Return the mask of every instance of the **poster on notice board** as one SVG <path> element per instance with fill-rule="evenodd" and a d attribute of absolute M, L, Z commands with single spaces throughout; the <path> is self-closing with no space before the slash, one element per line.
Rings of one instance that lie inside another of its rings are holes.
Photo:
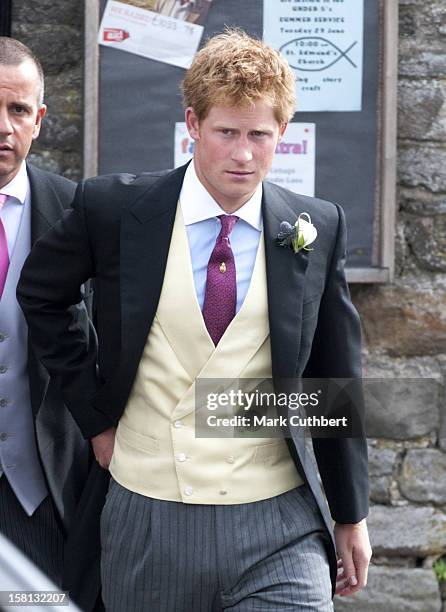
<path fill-rule="evenodd" d="M 264 40 L 279 50 L 286 58 L 295 72 L 296 77 L 297 111 L 314 112 L 330 111 L 349 112 L 360 112 L 362 107 L 363 68 L 364 0 L 286 0 L 278 1 L 264 0 Z"/>
<path fill-rule="evenodd" d="M 207 16 L 212 0 L 108 0 L 99 29 L 98 44 L 117 49 L 183 68 L 189 67 L 201 41 Z"/>

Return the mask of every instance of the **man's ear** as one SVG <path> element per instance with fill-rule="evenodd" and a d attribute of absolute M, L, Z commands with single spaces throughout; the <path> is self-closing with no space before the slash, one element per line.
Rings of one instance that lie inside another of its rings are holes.
<path fill-rule="evenodd" d="M 190 135 L 193 140 L 199 140 L 200 135 L 199 126 L 199 120 L 193 108 L 192 107 L 188 107 L 185 112 L 185 116 L 186 124 L 188 131 Z"/>
<path fill-rule="evenodd" d="M 37 139 L 40 133 L 41 126 L 42 120 L 46 113 L 47 108 L 46 105 L 42 104 L 38 110 L 37 112 L 34 129 L 32 139 L 33 137 L 33 140 Z"/>

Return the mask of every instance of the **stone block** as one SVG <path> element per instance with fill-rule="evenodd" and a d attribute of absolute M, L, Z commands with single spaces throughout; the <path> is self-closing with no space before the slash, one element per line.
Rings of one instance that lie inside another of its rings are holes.
<path fill-rule="evenodd" d="M 399 0 L 399 21 L 400 29 L 399 52 L 399 74 L 410 78 L 419 77 L 440 77 L 446 75 L 446 65 L 444 41 L 444 35 L 446 27 L 446 14 L 443 0 L 435 0 L 428 2 L 421 0 Z"/>
<path fill-rule="evenodd" d="M 32 153 L 28 157 L 28 161 L 33 164 L 42 169 L 62 175 L 76 182 L 80 180 L 82 176 L 82 159 L 80 154 L 76 152 L 65 153 L 51 149 L 42 150 L 35 146 Z"/>
<path fill-rule="evenodd" d="M 430 356 L 416 357 L 406 357 L 392 356 L 382 353 L 366 352 L 363 358 L 364 377 L 369 378 L 384 378 L 388 377 L 399 378 L 432 378 L 442 383 L 446 374 L 446 354 L 445 352 L 443 366 L 442 355 L 434 357 Z"/>
<path fill-rule="evenodd" d="M 442 451 L 446 452 L 446 399 L 444 399 L 440 411 L 440 415 L 441 423 L 439 433 L 439 437 L 438 446 Z"/>
<path fill-rule="evenodd" d="M 413 254 L 422 268 L 433 271 L 446 272 L 446 214 L 433 217 L 409 218 L 405 228 L 405 236 Z"/>
<path fill-rule="evenodd" d="M 413 449 L 408 451 L 402 463 L 401 472 L 398 478 L 399 487 L 402 494 L 411 501 L 420 502 L 432 502 L 438 504 L 446 504 L 446 454 L 436 449 Z M 446 533 L 444 539 L 446 544 Z"/>
<path fill-rule="evenodd" d="M 366 341 L 370 350 L 381 350 L 392 356 L 403 356 L 407 357 L 444 354 L 446 345 L 446 287 L 442 279 L 425 281 L 417 277 L 396 281 L 394 285 L 380 286 L 362 286 L 355 289 L 354 300 L 361 317 Z"/>
<path fill-rule="evenodd" d="M 446 514 L 431 507 L 423 507 L 410 505 L 395 507 L 374 504 L 371 508 L 369 517 L 367 521 L 369 530 L 371 543 L 374 553 L 389 556 L 409 555 L 419 557 L 436 554 L 443 554 L 446 550 Z"/>
<path fill-rule="evenodd" d="M 398 167 L 399 181 L 403 186 L 416 187 L 423 187 L 434 193 L 442 193 L 446 191 L 446 148 L 432 145 L 411 145 L 405 144 L 404 146 L 400 146 L 398 152 Z"/>
<path fill-rule="evenodd" d="M 83 24 L 84 7 L 82 2 L 67 2 L 67 0 L 41 0 L 32 3 L 32 8 L 29 0 L 15 0 L 12 4 L 12 20 L 16 23 L 42 24 L 67 25 L 74 26 L 82 28 Z"/>
<path fill-rule="evenodd" d="M 391 501 L 391 494 L 390 490 L 392 479 L 390 476 L 382 476 L 376 477 L 370 477 L 369 486 L 370 484 L 370 501 L 376 504 L 389 504 Z"/>
<path fill-rule="evenodd" d="M 400 210 L 417 216 L 428 217 L 440 215 L 446 215 L 446 198 L 445 194 L 433 194 L 425 189 L 421 188 L 407 188 L 401 187 L 399 190 L 399 204 Z"/>
<path fill-rule="evenodd" d="M 366 425 L 367 436 L 371 437 L 402 440 L 416 438 L 427 435 L 439 427 L 439 383 L 431 379 L 392 379 L 373 379 L 367 380 L 365 385 Z"/>
<path fill-rule="evenodd" d="M 392 475 L 397 455 L 397 452 L 392 449 L 386 448 L 381 448 L 369 447 L 368 451 L 369 457 L 370 493 L 370 498 L 372 502 L 380 504 L 386 504 L 390 503 L 391 497 L 390 492 L 390 488 L 392 481 Z"/>
<path fill-rule="evenodd" d="M 446 139 L 446 87 L 443 81 L 421 79 L 400 79 L 398 87 L 398 137 L 403 138 L 421 140 L 436 140 L 440 141 Z"/>
<path fill-rule="evenodd" d="M 446 62 L 444 49 L 420 50 L 417 51 L 416 45 L 400 53 L 400 58 L 398 71 L 400 76 L 404 77 L 423 78 L 444 78 L 446 75 Z"/>
<path fill-rule="evenodd" d="M 80 67 L 76 67 L 57 75 L 51 75 L 46 79 L 45 88 L 45 102 L 47 106 L 47 112 L 42 125 L 39 141 L 40 147 L 53 147 L 59 150 L 75 150 L 80 151 L 82 147 L 82 134 L 83 126 L 82 79 Z"/>
<path fill-rule="evenodd" d="M 369 472 L 370 476 L 378 477 L 379 476 L 387 476 L 392 475 L 397 456 L 397 452 L 395 450 L 388 448 L 369 447 L 368 451 L 369 461 Z"/>
<path fill-rule="evenodd" d="M 40 149 L 39 145 L 35 143 L 31 152 L 26 160 L 43 170 L 44 170 L 58 174 L 62 174 L 63 160 L 63 154 L 60 152 Z"/>
<path fill-rule="evenodd" d="M 334 607 L 336 612 L 346 612 L 351 610 L 355 612 L 375 612 L 379 610 L 386 612 L 438 612 L 442 608 L 437 580 L 433 571 L 418 568 L 412 569 L 403 569 L 388 567 L 381 567 L 371 566 L 369 572 L 368 583 L 366 588 L 354 596 L 343 598 L 336 596 L 334 600 Z"/>
<path fill-rule="evenodd" d="M 41 146 L 57 147 L 59 150 L 64 149 L 70 150 L 75 149 L 80 150 L 82 145 L 81 119 L 79 117 L 76 122 L 66 123 L 62 115 L 49 115 L 46 119 L 42 128 L 41 134 L 39 138 Z"/>
<path fill-rule="evenodd" d="M 83 54 L 83 42 L 82 29 L 78 27 L 34 24 L 18 23 L 13 27 L 13 35 L 32 49 L 42 63 L 45 75 L 58 74 L 66 70 L 78 65 L 82 62 Z"/>

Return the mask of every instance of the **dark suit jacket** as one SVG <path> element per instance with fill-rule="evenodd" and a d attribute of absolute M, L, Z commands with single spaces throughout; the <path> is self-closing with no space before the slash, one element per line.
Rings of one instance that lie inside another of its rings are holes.
<path fill-rule="evenodd" d="M 102 472 L 94 461 L 89 442 L 84 439 L 75 421 L 63 401 L 55 379 L 49 377 L 48 373 L 39 361 L 30 340 L 29 344 L 28 367 L 32 407 L 34 415 L 36 435 L 39 455 L 59 523 L 66 538 L 81 526 L 85 529 L 88 518 L 78 511 L 87 482 L 91 481 L 97 471 Z M 76 184 L 69 180 L 51 173 L 43 171 L 31 165 L 27 165 L 31 191 L 31 240 L 33 244 L 58 221 L 73 200 Z M 72 572 L 82 571 L 92 591 L 91 599 L 95 600 L 99 591 L 99 557 L 96 545 L 95 559 L 91 569 L 85 561 L 85 555 L 91 556 L 91 542 L 85 552 L 79 543 L 77 555 L 71 555 L 64 571 L 64 580 L 69 580 Z M 92 333 L 94 345 L 94 333 L 88 320 L 87 311 L 90 307 L 91 296 L 87 282 L 87 289 L 83 288 L 77 304 L 70 309 L 86 340 Z M 106 472 L 98 477 L 103 480 Z M 91 530 L 94 536 L 94 525 Z"/>
<path fill-rule="evenodd" d="M 18 294 L 41 359 L 59 381 L 67 403 L 85 437 L 91 437 L 118 422 L 126 403 L 160 296 L 178 198 L 185 171 L 183 167 L 171 172 L 139 175 L 111 175 L 88 180 L 78 186 L 72 210 L 37 244 L 24 267 Z M 262 201 L 267 269 L 267 283 L 273 376 L 275 380 L 304 376 L 323 378 L 359 378 L 361 374 L 359 318 L 351 302 L 343 270 L 346 246 L 345 223 L 341 208 L 327 202 L 294 194 L 265 181 Z M 368 511 L 367 451 L 364 437 L 315 439 L 313 445 L 332 517 L 338 522 L 353 523 L 365 517 Z M 99 352 L 90 351 L 79 328 L 75 326 L 65 307 L 79 301 L 79 286 L 94 276 Z M 302 211 L 308 212 L 319 233 L 313 251 L 296 254 L 277 245 L 276 239 L 281 220 L 293 222 Z M 294 435 L 287 441 L 298 470 L 311 487 L 330 530 L 331 524 L 312 459 L 306 450 L 303 438 Z M 331 563 L 333 585 L 336 572 L 336 559 L 331 540 L 327 545 Z"/>

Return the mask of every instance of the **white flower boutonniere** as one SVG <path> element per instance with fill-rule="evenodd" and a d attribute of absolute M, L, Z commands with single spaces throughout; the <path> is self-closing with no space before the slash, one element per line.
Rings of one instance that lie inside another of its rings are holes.
<path fill-rule="evenodd" d="M 315 240 L 317 236 L 317 231 L 311 220 L 310 215 L 305 212 L 300 213 L 298 218 L 294 225 L 292 225 L 286 221 L 283 221 L 280 225 L 280 230 L 277 238 L 279 246 L 290 248 L 297 254 L 300 250 L 311 251 L 314 249 L 308 248 Z"/>

